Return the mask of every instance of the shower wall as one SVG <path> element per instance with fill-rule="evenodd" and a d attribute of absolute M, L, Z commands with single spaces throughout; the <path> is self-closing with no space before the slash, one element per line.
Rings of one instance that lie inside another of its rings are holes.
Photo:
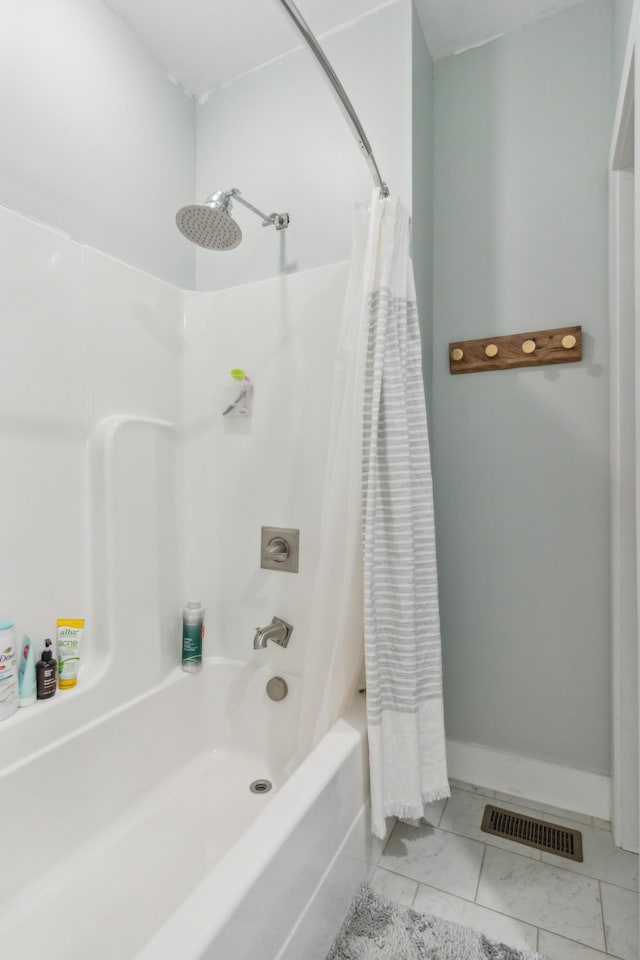
<path fill-rule="evenodd" d="M 39 652 L 44 638 L 54 636 L 58 616 L 84 616 L 88 620 L 78 690 L 56 698 L 55 709 L 20 712 L 19 723 L 2 741 L 8 764 L 41 744 L 44 725 L 51 740 L 159 683 L 179 664 L 179 615 L 186 595 L 202 597 L 207 607 L 206 655 L 225 656 L 295 678 L 302 673 L 320 525 L 335 352 L 349 269 L 344 263 L 211 294 L 188 293 L 0 207 L 0 300 L 5 318 L 0 334 L 4 368 L 0 430 L 5 459 L 0 521 L 3 531 L 1 616 L 15 619 L 19 633 L 29 633 Z M 258 560 L 262 524 L 301 528 L 299 575 L 262 571 Z M 255 382 L 254 414 L 249 420 L 223 420 L 231 367 L 243 366 Z M 290 647 L 253 652 L 253 630 L 277 614 L 295 625 Z"/>
<path fill-rule="evenodd" d="M 215 189 L 238 186 L 249 200 L 268 213 L 286 211 L 291 215 L 291 228 L 278 234 L 260 227 L 260 221 L 237 204 L 235 212 L 245 234 L 242 246 L 231 256 L 212 256 L 210 252 L 197 250 L 196 284 L 198 290 L 214 290 L 346 260 L 351 256 L 351 211 L 354 201 L 368 202 L 373 186 L 363 158 L 333 98 L 331 89 L 308 51 L 300 49 L 213 91 L 197 110 L 197 194 L 201 201 Z M 411 209 L 412 193 L 411 158 L 411 0 L 397 0 L 320 39 L 359 115 L 374 149 L 379 168 L 395 194 Z"/>
<path fill-rule="evenodd" d="M 0 577 L 2 584 L 2 618 L 14 617 L 19 628 L 39 640 L 51 636 L 63 608 L 81 615 L 88 607 L 90 596 L 87 529 L 88 489 L 86 445 L 89 431 L 86 292 L 84 251 L 76 244 L 0 207 L 0 299 L 4 319 L 0 328 L 4 375 L 0 381 L 2 415 L 0 419 L 4 464 L 0 509 L 4 548 L 0 560 Z"/>
<path fill-rule="evenodd" d="M 181 597 L 176 515 L 176 443 L 181 421 L 184 342 L 182 332 L 182 291 L 0 206 L 0 349 L 3 359 L 0 430 L 4 461 L 0 507 L 3 548 L 0 560 L 0 617 L 15 619 L 19 635 L 30 634 L 39 655 L 44 637 L 55 637 L 56 617 L 81 616 L 88 619 L 79 688 L 55 699 L 54 709 L 21 711 L 17 758 L 43 742 L 43 723 L 50 738 L 67 733 L 79 722 L 105 711 L 158 682 L 177 661 L 177 630 Z M 108 682 L 92 690 L 92 681 L 109 670 Z M 153 421 L 161 420 L 171 426 L 159 430 Z M 9 760 L 5 737 L 2 755 Z"/>
<path fill-rule="evenodd" d="M 346 290 L 348 263 L 335 265 L 209 294 L 188 294 L 185 306 L 185 372 L 184 379 L 185 445 L 182 460 L 184 467 L 185 594 L 201 597 L 207 606 L 207 652 L 251 663 L 253 668 L 268 666 L 276 673 L 300 674 L 303 666 L 320 527 L 337 337 Z M 261 525 L 300 528 L 300 569 L 298 575 L 260 569 L 260 529 Z M 228 372 L 237 366 L 245 370 L 255 384 L 253 416 L 246 419 L 222 417 L 233 382 Z M 269 643 L 268 649 L 253 652 L 254 628 L 268 624 L 275 614 L 295 626 L 287 651 Z"/>
<path fill-rule="evenodd" d="M 0 14 L 0 129 L 0 203 L 177 285 L 192 287 L 194 273 L 193 250 L 174 229 L 175 210 L 195 196 L 195 105 L 167 76 L 165 70 L 148 55 L 133 34 L 100 0 L 4 0 Z"/>
<path fill-rule="evenodd" d="M 448 737 L 605 775 L 610 771 L 608 445 L 608 233 L 607 168 L 612 119 L 612 5 L 606 0 L 587 1 L 483 47 L 436 63 L 436 129 L 434 441 L 433 453 L 444 648 L 445 703 Z M 446 344 L 456 340 L 571 325 L 584 326 L 584 361 L 580 364 L 451 377 Z"/>

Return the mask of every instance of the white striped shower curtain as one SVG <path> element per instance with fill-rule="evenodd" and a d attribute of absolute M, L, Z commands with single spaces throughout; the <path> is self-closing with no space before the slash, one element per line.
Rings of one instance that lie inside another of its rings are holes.
<path fill-rule="evenodd" d="M 369 250 L 374 262 L 369 271 L 371 282 L 367 295 L 368 330 L 363 407 L 363 527 L 365 651 L 373 833 L 384 837 L 386 816 L 420 819 L 425 804 L 449 795 L 445 751 L 439 611 L 432 488 L 420 338 L 410 246 L 410 222 L 408 212 L 394 199 L 374 199 Z"/>
<path fill-rule="evenodd" d="M 355 209 L 353 261 L 334 370 L 330 435 L 319 547 L 306 648 L 297 763 L 345 712 L 356 690 L 365 647 L 373 832 L 383 837 L 388 816 L 418 819 L 425 803 L 449 795 L 445 754 L 440 643 L 432 493 L 419 331 L 410 249 L 408 214 L 395 199 L 382 199 L 375 189 L 370 209 Z"/>

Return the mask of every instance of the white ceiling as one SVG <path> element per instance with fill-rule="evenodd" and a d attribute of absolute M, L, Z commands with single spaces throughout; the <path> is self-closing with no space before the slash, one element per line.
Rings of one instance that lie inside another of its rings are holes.
<path fill-rule="evenodd" d="M 128 24 L 152 53 L 190 93 L 201 94 L 287 53 L 301 44 L 301 39 L 278 0 L 105 0 L 106 4 Z M 298 0 L 297 5 L 316 35 L 330 31 L 385 4 L 383 0 Z"/>
<path fill-rule="evenodd" d="M 302 43 L 278 0 L 105 0 L 108 6 L 128 24 L 152 53 L 189 93 L 200 95 L 294 49 Z M 429 48 L 434 60 L 473 47 L 535 20 L 576 4 L 582 0 L 414 0 Z M 316 35 L 322 35 L 387 4 L 382 0 L 297 0 L 297 5 Z"/>

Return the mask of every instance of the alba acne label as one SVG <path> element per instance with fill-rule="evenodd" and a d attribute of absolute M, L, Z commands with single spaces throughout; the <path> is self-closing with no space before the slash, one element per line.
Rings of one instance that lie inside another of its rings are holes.
<path fill-rule="evenodd" d="M 71 688 L 76 685 L 79 671 L 81 641 L 85 622 L 84 619 L 58 619 L 57 624 L 58 676 L 58 684 L 61 689 Z"/>

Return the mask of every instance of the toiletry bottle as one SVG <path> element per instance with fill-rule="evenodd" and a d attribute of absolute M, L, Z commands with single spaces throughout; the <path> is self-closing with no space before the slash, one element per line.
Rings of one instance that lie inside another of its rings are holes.
<path fill-rule="evenodd" d="M 81 644 L 85 622 L 84 618 L 73 618 L 69 619 L 57 619 L 58 679 L 59 689 L 68 689 L 74 687 L 77 683 L 79 668 Z"/>
<path fill-rule="evenodd" d="M 188 601 L 183 613 L 182 652 L 182 669 L 187 672 L 196 673 L 202 668 L 202 645 L 204 634 L 204 608 L 200 601 Z"/>
<path fill-rule="evenodd" d="M 57 665 L 56 660 L 52 658 L 51 643 L 51 639 L 45 639 L 45 649 L 42 654 L 42 658 L 36 665 L 37 693 L 37 699 L 48 699 L 55 695 L 56 689 L 56 673 Z"/>
<path fill-rule="evenodd" d="M 0 621 L 0 720 L 8 718 L 17 711 L 19 702 L 18 679 L 18 665 L 17 661 L 15 632 L 13 622 L 9 621 Z"/>
<path fill-rule="evenodd" d="M 37 698 L 36 693 L 36 682 L 35 659 L 33 645 L 29 637 L 24 635 L 21 644 L 18 673 L 19 695 L 19 707 L 27 707 L 35 703 Z"/>

